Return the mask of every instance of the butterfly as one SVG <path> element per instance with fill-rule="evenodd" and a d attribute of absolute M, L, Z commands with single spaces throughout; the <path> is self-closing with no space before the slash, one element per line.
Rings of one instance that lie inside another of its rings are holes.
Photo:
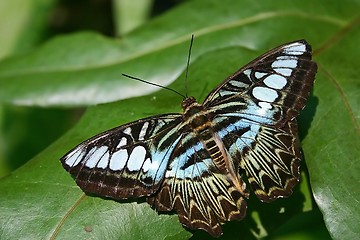
<path fill-rule="evenodd" d="M 243 175 L 247 176 L 248 182 L 256 195 L 262 202 L 269 202 L 292 194 L 292 190 L 299 180 L 299 167 L 301 158 L 299 141 L 297 135 L 297 123 L 296 118 L 304 107 L 311 91 L 317 69 L 316 63 L 311 60 L 312 56 L 311 46 L 304 40 L 298 40 L 277 47 L 258 57 L 227 78 L 217 87 L 210 92 L 202 104 L 198 103 L 193 96 L 185 98 L 182 103 L 183 114 L 164 114 L 137 120 L 101 133 L 81 143 L 61 158 L 62 165 L 74 178 L 78 186 L 84 191 L 117 200 L 131 198 L 146 197 L 149 204 L 158 212 L 175 210 L 182 224 L 191 229 L 203 229 L 213 236 L 218 238 L 222 233 L 221 225 L 227 221 L 240 220 L 245 217 L 247 206 L 245 199 L 250 195 Z"/>

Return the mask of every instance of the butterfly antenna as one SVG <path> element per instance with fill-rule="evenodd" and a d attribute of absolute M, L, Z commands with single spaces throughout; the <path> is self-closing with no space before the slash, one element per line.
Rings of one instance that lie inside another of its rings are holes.
<path fill-rule="evenodd" d="M 159 87 L 163 89 L 166 89 L 171 91 L 179 95 L 185 99 L 187 97 L 175 90 L 161 85 L 147 81 L 136 77 L 131 76 L 126 74 L 121 74 L 124 76 L 131 79 L 135 80 L 151 85 Z"/>
<path fill-rule="evenodd" d="M 192 33 L 191 38 L 189 49 L 187 61 L 186 67 L 185 80 L 185 94 L 187 98 L 188 96 L 188 91 L 187 86 L 188 86 L 187 82 L 188 76 L 189 65 L 190 63 L 191 53 L 193 42 L 194 36 Z"/>

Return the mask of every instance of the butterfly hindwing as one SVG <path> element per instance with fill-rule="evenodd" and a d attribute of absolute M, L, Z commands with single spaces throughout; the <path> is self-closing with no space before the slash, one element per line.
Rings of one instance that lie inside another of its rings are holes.
<path fill-rule="evenodd" d="M 292 190 L 299 180 L 300 154 L 300 145 L 296 135 L 297 127 L 295 118 L 293 121 L 289 121 L 281 128 L 274 128 L 263 126 L 259 129 L 259 132 L 255 139 L 255 143 L 253 147 L 243 152 L 243 159 L 247 159 L 241 162 L 242 167 L 247 173 L 248 179 L 258 198 L 263 201 L 268 202 L 280 197 L 287 197 L 292 194 Z"/>
<path fill-rule="evenodd" d="M 214 236 L 220 236 L 222 232 L 220 225 L 227 221 L 242 219 L 246 213 L 246 204 L 243 193 L 238 191 L 225 175 L 217 169 L 209 153 L 199 139 L 188 134 L 183 136 L 182 140 L 174 150 L 172 157 L 173 161 L 169 164 L 163 185 L 159 192 L 149 199 L 149 203 L 158 211 L 169 211 L 173 209 L 177 211 L 181 223 L 191 229 L 204 229 Z M 242 185 L 242 180 L 240 179 Z"/>
<path fill-rule="evenodd" d="M 179 140 L 178 132 L 176 131 L 176 127 L 182 119 L 176 115 L 163 115 L 151 118 L 147 118 L 112 129 L 98 135 L 82 143 L 66 154 L 61 160 L 63 167 L 73 175 L 77 183 L 84 191 L 98 194 L 102 196 L 111 197 L 117 199 L 123 199 L 131 197 L 146 196 L 152 194 L 159 188 L 162 181 L 173 149 Z"/>

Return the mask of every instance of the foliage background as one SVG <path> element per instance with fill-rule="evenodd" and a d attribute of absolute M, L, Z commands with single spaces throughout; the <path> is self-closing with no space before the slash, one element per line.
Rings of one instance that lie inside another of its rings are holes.
<path fill-rule="evenodd" d="M 0 239 L 135 239 L 201 239 L 209 236 L 202 231 L 189 231 L 181 227 L 175 214 L 156 214 L 143 200 L 118 202 L 84 194 L 62 168 L 58 159 L 76 144 L 97 133 L 138 118 L 161 113 L 182 111 L 179 106 L 181 99 L 171 93 L 120 77 L 122 72 L 133 75 L 179 90 L 183 89 L 184 70 L 190 35 L 196 35 L 190 69 L 189 90 L 199 101 L 224 78 L 266 50 L 288 41 L 304 38 L 312 44 L 319 68 L 313 93 L 307 106 L 299 118 L 305 161 L 302 167 L 302 182 L 291 197 L 268 204 L 261 203 L 252 196 L 248 202 L 248 213 L 245 221 L 225 223 L 223 239 L 252 239 L 256 238 L 283 239 L 353 239 L 359 238 L 360 207 L 359 114 L 360 92 L 359 75 L 360 1 L 257 1 L 207 1 L 203 0 L 181 1 L 122 1 L 80 1 L 15 0 L 0 2 L 0 105 Z"/>

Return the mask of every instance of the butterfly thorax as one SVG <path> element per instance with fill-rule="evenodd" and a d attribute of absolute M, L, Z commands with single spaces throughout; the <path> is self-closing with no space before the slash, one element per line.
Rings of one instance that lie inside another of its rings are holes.
<path fill-rule="evenodd" d="M 209 114 L 209 113 L 203 105 L 198 103 L 194 97 L 190 97 L 185 99 L 182 103 L 183 111 L 184 111 L 183 116 L 183 121 L 185 125 L 185 132 L 194 132 L 197 134 L 195 135 L 201 134 L 202 130 L 208 129 L 210 127 L 211 121 Z"/>

